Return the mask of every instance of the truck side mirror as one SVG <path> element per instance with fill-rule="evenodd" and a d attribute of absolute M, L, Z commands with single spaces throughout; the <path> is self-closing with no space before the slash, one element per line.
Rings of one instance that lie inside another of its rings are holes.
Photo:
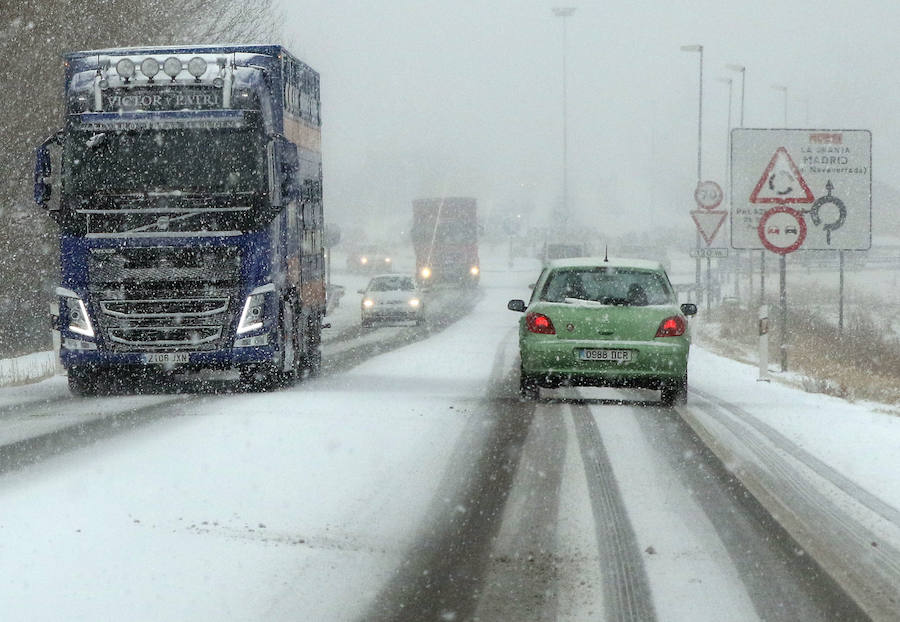
<path fill-rule="evenodd" d="M 45 139 L 37 148 L 35 154 L 34 179 L 34 198 L 35 202 L 38 206 L 46 208 L 49 200 L 52 194 L 51 176 L 52 172 L 51 157 L 49 147 L 52 144 L 61 144 L 62 136 L 62 132 L 60 131 Z"/>

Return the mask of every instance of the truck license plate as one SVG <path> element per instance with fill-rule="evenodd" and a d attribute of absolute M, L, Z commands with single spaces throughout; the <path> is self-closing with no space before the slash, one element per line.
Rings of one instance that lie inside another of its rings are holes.
<path fill-rule="evenodd" d="M 189 353 L 179 352 L 165 352 L 163 353 L 147 353 L 143 355 L 143 362 L 148 365 L 159 364 L 163 365 L 170 364 L 188 364 L 190 359 Z"/>
<path fill-rule="evenodd" d="M 634 361 L 634 351 L 625 349 L 594 349 L 587 348 L 579 350 L 579 359 L 587 361 L 603 361 L 624 363 L 628 363 Z"/>

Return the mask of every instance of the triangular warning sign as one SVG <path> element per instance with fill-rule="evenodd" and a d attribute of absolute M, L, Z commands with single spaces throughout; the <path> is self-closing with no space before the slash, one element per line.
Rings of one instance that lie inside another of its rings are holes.
<path fill-rule="evenodd" d="M 723 223 L 728 213 L 726 210 L 707 210 L 694 210 L 690 212 L 699 232 L 705 241 L 707 246 L 709 246 Z"/>
<path fill-rule="evenodd" d="M 750 203 L 812 203 L 815 199 L 806 182 L 803 178 L 798 168 L 784 147 L 779 147 L 773 156 L 750 196 Z"/>

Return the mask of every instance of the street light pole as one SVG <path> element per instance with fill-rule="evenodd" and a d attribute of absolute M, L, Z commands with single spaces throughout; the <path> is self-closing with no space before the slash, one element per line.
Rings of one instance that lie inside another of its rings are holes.
<path fill-rule="evenodd" d="M 736 64 L 726 64 L 725 67 L 729 70 L 741 73 L 741 99 L 740 110 L 739 127 L 744 128 L 744 122 L 745 86 L 746 68 L 744 65 Z M 753 277 L 753 261 L 752 250 L 748 251 L 749 260 L 748 264 L 749 268 L 748 270 L 749 292 L 748 301 L 752 301 L 754 296 Z"/>
<path fill-rule="evenodd" d="M 702 114 L 703 86 L 703 46 L 699 44 L 681 46 L 681 51 L 699 53 L 699 83 L 698 106 L 698 130 L 697 165 L 697 186 L 702 182 Z M 701 291 L 701 260 L 697 252 L 695 272 L 695 291 Z M 700 235 L 698 230 L 695 236 L 695 248 L 700 249 Z"/>
<path fill-rule="evenodd" d="M 725 193 L 728 198 L 728 205 L 730 211 L 732 208 L 730 199 L 731 197 L 731 173 L 730 168 L 731 146 L 732 108 L 733 80 L 730 78 L 725 78 L 721 77 L 716 80 L 728 85 L 728 108 L 726 132 L 727 131 L 725 169 L 725 181 L 726 191 Z M 734 293 L 735 299 L 739 297 L 739 278 L 738 262 L 733 262 L 734 270 Z"/>
<path fill-rule="evenodd" d="M 563 29 L 562 36 L 562 59 L 563 63 L 562 76 L 563 98 L 563 177 L 562 181 L 563 195 L 561 212 L 557 218 L 555 226 L 560 229 L 563 235 L 568 234 L 568 219 L 569 215 L 568 194 L 567 141 L 567 59 L 567 18 L 574 13 L 576 7 L 556 7 L 552 9 L 554 15 L 562 18 Z"/>
<path fill-rule="evenodd" d="M 784 117 L 783 124 L 784 128 L 788 128 L 788 87 L 784 85 L 774 84 L 772 88 L 783 93 L 783 113 Z"/>

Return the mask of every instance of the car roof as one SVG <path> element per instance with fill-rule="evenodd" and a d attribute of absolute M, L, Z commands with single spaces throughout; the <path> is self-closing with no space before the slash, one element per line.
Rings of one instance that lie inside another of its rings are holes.
<path fill-rule="evenodd" d="M 562 268 L 589 268 L 600 267 L 633 268 L 644 270 L 659 271 L 664 271 L 662 264 L 657 261 L 641 259 L 608 257 L 596 257 L 584 257 L 568 258 L 552 260 L 547 263 L 547 267 L 551 269 Z"/>

